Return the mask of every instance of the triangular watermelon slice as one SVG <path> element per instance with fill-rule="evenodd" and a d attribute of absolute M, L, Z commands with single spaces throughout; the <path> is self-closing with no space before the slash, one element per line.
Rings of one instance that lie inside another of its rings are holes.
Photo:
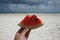
<path fill-rule="evenodd" d="M 43 24 L 41 19 L 40 19 L 35 15 L 27 15 L 18 25 L 23 28 L 25 28 L 34 29 L 42 26 Z"/>

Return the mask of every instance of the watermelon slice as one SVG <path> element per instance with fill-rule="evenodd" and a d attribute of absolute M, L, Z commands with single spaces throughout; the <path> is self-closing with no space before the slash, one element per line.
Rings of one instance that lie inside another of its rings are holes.
<path fill-rule="evenodd" d="M 25 28 L 34 29 L 42 26 L 43 24 L 41 19 L 40 19 L 35 15 L 27 15 L 18 25 L 23 28 Z"/>

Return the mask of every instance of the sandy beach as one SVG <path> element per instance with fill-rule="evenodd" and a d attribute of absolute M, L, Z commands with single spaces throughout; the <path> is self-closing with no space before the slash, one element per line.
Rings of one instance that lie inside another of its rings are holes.
<path fill-rule="evenodd" d="M 32 30 L 29 37 L 29 40 L 60 40 L 60 14 L 37 14 L 35 13 L 41 20 L 42 18 L 42 20 L 44 24 L 42 27 L 35 29 Z M 30 15 L 34 14 L 33 13 L 31 14 L 27 13 L 27 14 L 4 14 L 0 14 L 0 40 L 14 40 L 15 33 L 21 28 L 17 25 L 17 24 L 28 14 Z"/>

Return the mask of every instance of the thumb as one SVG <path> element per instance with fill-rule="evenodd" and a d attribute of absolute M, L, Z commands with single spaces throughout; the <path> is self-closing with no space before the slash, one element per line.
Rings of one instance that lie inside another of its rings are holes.
<path fill-rule="evenodd" d="M 24 29 L 22 33 L 21 34 L 21 35 L 25 35 L 28 30 L 29 32 L 29 29 L 25 28 L 27 29 Z"/>

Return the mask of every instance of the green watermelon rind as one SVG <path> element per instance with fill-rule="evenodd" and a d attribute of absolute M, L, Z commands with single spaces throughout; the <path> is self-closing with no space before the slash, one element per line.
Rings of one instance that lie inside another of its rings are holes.
<path fill-rule="evenodd" d="M 44 25 L 43 23 L 37 26 L 35 24 L 35 27 L 31 27 L 33 26 L 29 27 L 29 29 L 35 29 L 40 27 Z M 18 24 L 19 28 L 20 27 L 26 26 L 24 25 Z"/>

